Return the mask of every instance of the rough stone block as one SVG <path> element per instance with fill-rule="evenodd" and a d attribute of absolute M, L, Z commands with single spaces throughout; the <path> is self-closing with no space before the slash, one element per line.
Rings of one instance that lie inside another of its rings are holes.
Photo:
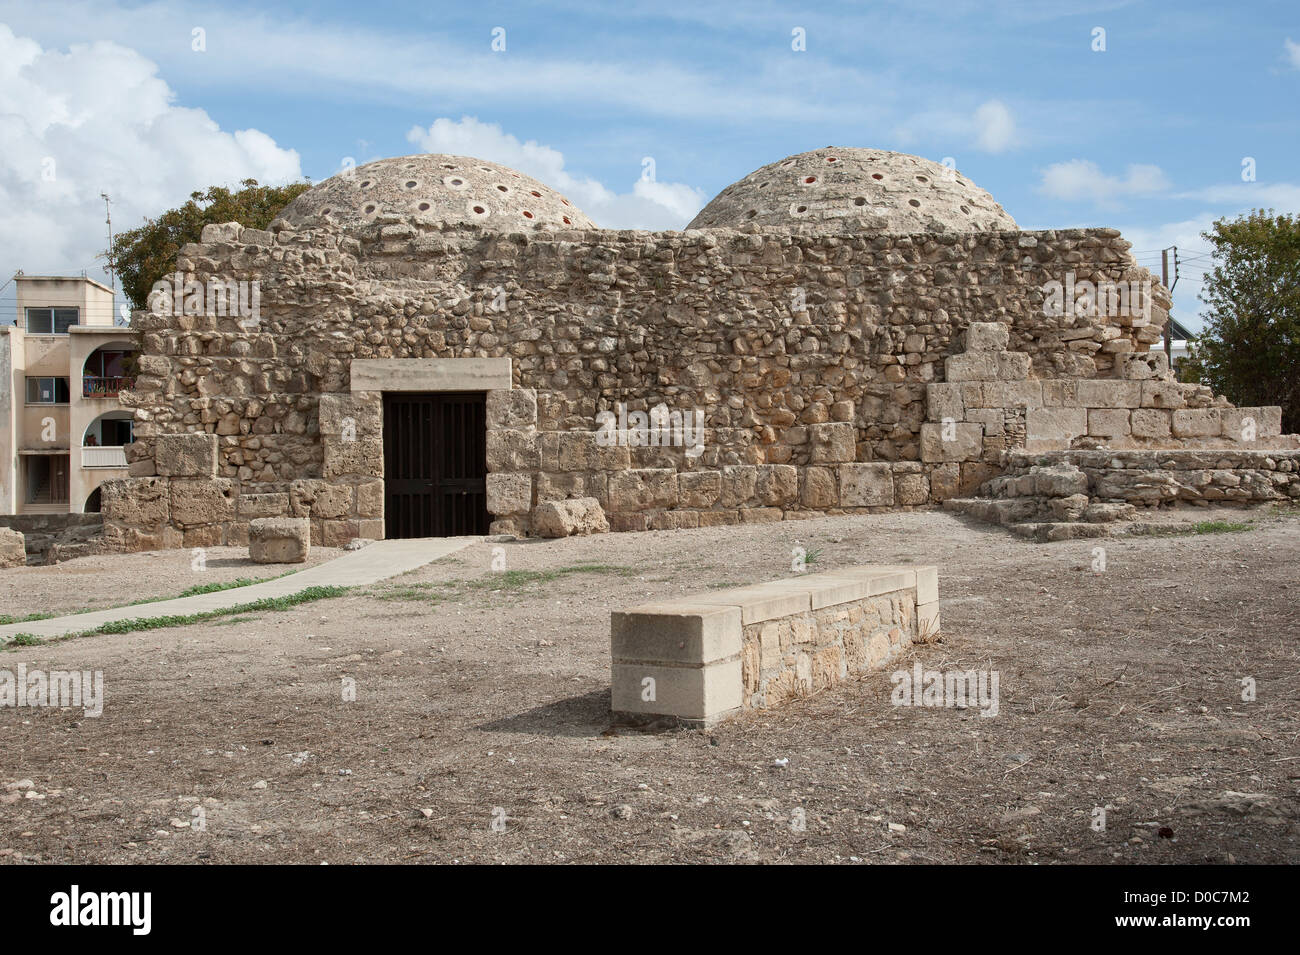
<path fill-rule="evenodd" d="M 676 505 L 678 498 L 677 472 L 669 469 L 638 469 L 611 474 L 609 480 L 609 499 L 611 509 L 617 511 L 640 511 L 656 507 L 670 508 Z"/>
<path fill-rule="evenodd" d="M 1076 382 L 1078 403 L 1081 407 L 1111 409 L 1141 407 L 1142 382 L 1107 379 L 1084 379 Z"/>
<path fill-rule="evenodd" d="M 1088 433 L 1088 411 L 1083 408 L 1044 408 L 1029 410 L 1026 417 L 1026 451 L 1033 451 L 1061 449 L 1069 448 L 1073 439 Z"/>
<path fill-rule="evenodd" d="M 382 397 L 380 393 L 359 392 L 355 393 L 327 393 L 320 396 L 318 403 L 318 425 L 321 435 L 349 441 L 361 438 L 381 438 L 382 424 Z"/>
<path fill-rule="evenodd" d="M 164 478 L 130 478 L 104 482 L 101 486 L 101 509 L 105 520 L 143 527 L 152 527 L 167 524 L 170 518 L 170 482 Z"/>
<path fill-rule="evenodd" d="M 732 508 L 742 506 L 753 501 L 757 483 L 757 467 L 748 465 L 729 465 L 722 468 L 721 472 L 722 486 L 719 502 L 723 507 Z"/>
<path fill-rule="evenodd" d="M 1024 380 L 1028 379 L 1032 361 L 1027 353 L 1008 351 L 996 352 L 996 377 L 1001 380 L 1008 381 Z"/>
<path fill-rule="evenodd" d="M 1022 381 L 1006 381 L 986 382 L 981 385 L 981 404 L 986 408 L 1020 408 L 1035 409 L 1043 406 L 1042 387 L 1038 380 L 1024 380 Z"/>
<path fill-rule="evenodd" d="M 504 429 L 487 431 L 486 448 L 487 471 L 492 472 L 534 471 L 539 469 L 541 464 L 540 441 L 536 430 Z"/>
<path fill-rule="evenodd" d="M 1153 380 L 1141 382 L 1141 406 L 1148 408 L 1158 408 L 1174 410 L 1184 408 L 1187 403 L 1187 387 L 1178 382 Z"/>
<path fill-rule="evenodd" d="M 924 422 L 921 426 L 921 457 L 923 461 L 932 463 L 962 461 L 978 459 L 983 451 L 983 426 L 975 423 L 955 423 L 948 425 Z"/>
<path fill-rule="evenodd" d="M 21 532 L 5 527 L 0 527 L 0 568 L 8 568 L 26 565 L 25 537 Z"/>
<path fill-rule="evenodd" d="M 527 514 L 532 508 L 533 484 L 532 475 L 527 473 L 508 473 L 490 473 L 486 475 L 486 504 L 488 512 L 496 517 Z"/>
<path fill-rule="evenodd" d="M 535 389 L 512 388 L 506 389 L 489 390 L 486 394 L 486 427 L 491 430 L 528 429 L 536 426 L 538 417 L 537 396 Z"/>
<path fill-rule="evenodd" d="M 945 378 L 947 382 L 989 381 L 998 379 L 998 352 L 977 352 L 951 356 L 945 360 Z"/>
<path fill-rule="evenodd" d="M 1009 326 L 1000 322 L 972 322 L 966 329 L 964 337 L 965 348 L 969 352 L 983 351 L 990 352 L 998 352 L 1007 350 L 1009 339 Z"/>
<path fill-rule="evenodd" d="M 155 467 L 157 475 L 195 478 L 214 477 L 218 471 L 217 450 L 218 442 L 216 434 L 200 433 L 158 435 L 155 441 Z"/>
<path fill-rule="evenodd" d="M 1231 409 L 1221 409 L 1221 420 L 1222 436 L 1247 445 L 1261 438 L 1274 437 L 1281 434 L 1281 408 L 1277 406 L 1247 407 Z M 1249 437 L 1253 432 L 1254 438 Z"/>
<path fill-rule="evenodd" d="M 335 478 L 345 476 L 364 476 L 381 477 L 383 473 L 383 453 L 382 438 L 359 438 L 354 441 L 344 441 L 340 439 L 325 438 L 322 440 L 323 454 L 322 475 L 326 478 Z"/>
<path fill-rule="evenodd" d="M 258 563 L 298 563 L 306 560 L 310 546 L 310 521 L 305 518 L 256 518 L 249 523 L 249 555 L 251 560 Z"/>
<path fill-rule="evenodd" d="M 711 507 L 718 501 L 722 487 L 722 475 L 716 471 L 700 471 L 696 472 L 679 472 L 678 477 L 679 506 L 704 508 Z"/>
<path fill-rule="evenodd" d="M 930 479 L 925 473 L 908 473 L 900 474 L 896 472 L 894 477 L 895 489 L 895 502 L 902 506 L 917 506 L 927 504 L 930 499 Z"/>
<path fill-rule="evenodd" d="M 356 512 L 359 517 L 365 519 L 379 519 L 384 517 L 384 507 L 385 489 L 383 481 L 364 481 L 356 486 Z"/>
<path fill-rule="evenodd" d="M 1212 437 L 1221 435 L 1222 426 L 1220 408 L 1203 408 L 1201 409 L 1181 409 L 1173 411 L 1172 428 L 1174 436 L 1179 438 Z"/>
<path fill-rule="evenodd" d="M 939 422 L 946 418 L 958 421 L 963 420 L 965 412 L 962 396 L 961 384 L 956 382 L 946 382 L 942 383 L 931 383 L 926 386 L 927 396 L 927 416 L 929 420 Z"/>
<path fill-rule="evenodd" d="M 1131 434 L 1130 412 L 1125 409 L 1089 409 L 1088 413 L 1088 435 L 1108 438 Z"/>
<path fill-rule="evenodd" d="M 815 464 L 851 462 L 856 459 L 856 430 L 853 424 L 845 422 L 831 422 L 810 425 L 808 430 L 812 447 L 810 461 Z"/>
<path fill-rule="evenodd" d="M 245 494 L 241 493 L 237 500 L 237 511 L 239 518 L 245 520 L 254 518 L 287 516 L 289 511 L 289 495 L 285 493 L 273 493 Z"/>
<path fill-rule="evenodd" d="M 1169 371 L 1168 359 L 1163 351 L 1149 351 L 1122 355 L 1117 360 L 1120 377 L 1127 380 L 1147 380 L 1163 378 Z"/>
<path fill-rule="evenodd" d="M 533 533 L 539 537 L 554 538 L 609 532 L 610 526 L 597 499 L 588 497 L 557 501 L 547 501 L 540 504 L 533 510 L 530 523 Z"/>
<path fill-rule="evenodd" d="M 556 436 L 557 448 L 556 470 L 563 471 L 626 470 L 631 467 L 630 449 L 626 445 L 616 444 L 601 445 L 598 441 L 598 432 L 582 431 L 561 432 Z"/>
<path fill-rule="evenodd" d="M 764 465 L 758 467 L 756 490 L 756 497 L 759 503 L 771 506 L 779 506 L 796 502 L 798 494 L 798 472 L 795 467 L 788 465 Z"/>
<path fill-rule="evenodd" d="M 835 507 L 839 501 L 834 469 L 824 467 L 810 466 L 803 469 L 803 477 L 800 501 L 806 508 L 820 509 Z"/>
<path fill-rule="evenodd" d="M 1139 408 L 1131 411 L 1131 425 L 1132 433 L 1135 437 L 1159 439 L 1172 437 L 1172 412 L 1167 410 L 1151 408 Z"/>
<path fill-rule="evenodd" d="M 846 464 L 839 467 L 840 503 L 842 507 L 893 506 L 895 497 L 894 479 L 891 465 L 886 462 L 876 463 Z"/>
<path fill-rule="evenodd" d="M 223 523 L 234 519 L 236 511 L 235 504 L 236 493 L 233 482 L 228 479 L 211 479 L 207 480 L 174 480 L 170 481 L 171 499 L 171 517 L 173 522 L 180 525 L 193 525 Z"/>

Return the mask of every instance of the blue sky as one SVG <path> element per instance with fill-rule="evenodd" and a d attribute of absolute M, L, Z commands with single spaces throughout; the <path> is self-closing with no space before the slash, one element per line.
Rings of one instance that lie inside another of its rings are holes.
<path fill-rule="evenodd" d="M 954 160 L 960 170 L 996 197 L 1024 229 L 1109 225 L 1125 231 L 1141 261 L 1158 269 L 1158 249 L 1177 243 L 1186 263 L 1176 294 L 1176 315 L 1197 328 L 1195 293 L 1206 247 L 1197 235 L 1215 218 L 1259 206 L 1300 213 L 1300 5 L 1292 2 L 898 2 L 795 4 L 725 2 L 369 3 L 0 2 L 0 274 L 85 270 L 102 276 L 93 254 L 104 245 L 102 190 L 113 196 L 115 224 L 131 225 L 213 182 L 330 177 L 342 164 L 424 150 L 466 152 L 512 165 L 560 188 L 603 227 L 679 228 L 725 185 L 784 155 L 828 145 L 871 146 Z M 644 158 L 654 157 L 656 183 L 640 182 Z M 505 50 L 492 50 L 494 29 L 504 29 Z M 1254 161 L 1255 181 L 1242 181 L 1245 159 Z M 802 31 L 807 49 L 793 50 L 794 31 Z"/>

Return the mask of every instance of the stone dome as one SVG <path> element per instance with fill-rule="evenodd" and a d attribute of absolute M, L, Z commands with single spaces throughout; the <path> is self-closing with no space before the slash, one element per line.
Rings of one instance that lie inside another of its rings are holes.
<path fill-rule="evenodd" d="M 295 228 L 335 227 L 346 230 L 378 221 L 390 224 L 395 219 L 425 226 L 474 224 L 504 233 L 538 229 L 596 229 L 594 223 L 562 195 L 534 179 L 499 164 L 474 158 L 441 154 L 422 154 L 374 161 L 328 179 L 295 198 L 280 215 Z"/>
<path fill-rule="evenodd" d="M 814 233 L 879 232 L 894 233 L 1002 231 L 1018 229 L 1014 221 L 991 196 L 955 170 L 915 155 L 871 149 L 829 147 L 792 156 L 761 168 L 723 190 L 688 224 L 687 229 L 736 228 L 748 224 Z"/>

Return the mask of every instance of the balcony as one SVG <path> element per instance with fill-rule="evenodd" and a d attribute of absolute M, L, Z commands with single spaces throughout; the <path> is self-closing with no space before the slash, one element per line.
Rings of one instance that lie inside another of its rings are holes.
<path fill-rule="evenodd" d="M 132 388 L 134 384 L 134 378 L 125 376 L 111 377 L 83 376 L 83 398 L 116 398 L 120 391 Z"/>
<path fill-rule="evenodd" d="M 128 466 L 125 453 L 125 448 L 121 446 L 105 446 L 101 447 L 83 447 L 81 451 L 82 457 L 81 464 L 82 468 L 90 469 L 95 468 L 117 468 L 124 469 Z"/>

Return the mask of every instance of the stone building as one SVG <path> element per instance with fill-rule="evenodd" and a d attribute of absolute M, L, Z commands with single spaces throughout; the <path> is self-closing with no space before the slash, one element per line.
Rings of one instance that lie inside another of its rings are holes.
<path fill-rule="evenodd" d="M 614 530 L 693 527 L 926 505 L 970 495 L 1003 473 L 1010 453 L 1065 454 L 1110 447 L 1139 457 L 1159 451 L 1233 452 L 1232 470 L 1273 467 L 1262 486 L 1245 481 L 1247 499 L 1300 495 L 1295 436 L 1281 436 L 1278 409 L 1234 409 L 1201 387 L 1177 383 L 1150 347 L 1161 339 L 1170 301 L 1114 229 L 1023 232 L 991 197 L 953 169 L 913 156 L 867 149 L 826 148 L 767 165 L 721 192 L 683 232 L 601 231 L 558 192 L 505 167 L 461 156 L 424 155 L 374 161 L 300 195 L 267 231 L 213 225 L 181 253 L 174 287 L 133 319 L 141 351 L 136 387 L 122 397 L 136 416 L 128 479 L 104 485 L 105 532 L 112 545 L 128 548 L 243 543 L 256 516 L 308 516 L 314 541 L 529 530 L 538 504 L 573 497 L 595 498 Z M 242 307 L 212 307 L 214 284 Z M 1195 496 L 1210 481 L 1145 503 Z"/>

